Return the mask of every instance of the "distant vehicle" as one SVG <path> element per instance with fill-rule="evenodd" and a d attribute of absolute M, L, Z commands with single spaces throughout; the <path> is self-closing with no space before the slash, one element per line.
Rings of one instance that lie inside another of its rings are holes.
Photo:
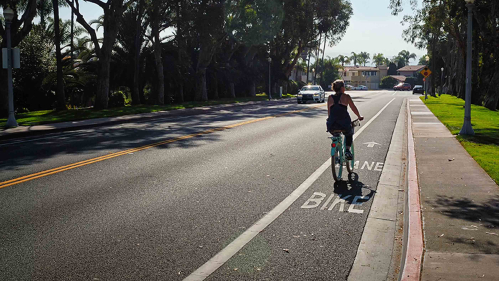
<path fill-rule="evenodd" d="M 368 90 L 368 87 L 363 85 L 358 85 L 360 86 L 356 87 L 356 90 Z"/>
<path fill-rule="evenodd" d="M 305 103 L 308 101 L 320 102 L 321 103 L 325 102 L 325 92 L 320 85 L 308 85 L 306 86 L 305 86 L 298 92 L 297 97 L 297 103 Z"/>
<path fill-rule="evenodd" d="M 395 88 L 393 88 L 395 91 L 400 90 L 411 90 L 411 85 L 408 83 L 400 83 L 397 85 L 393 87 Z"/>
<path fill-rule="evenodd" d="M 345 86 L 346 90 L 354 90 L 352 89 L 356 88 L 351 85 L 347 85 Z"/>
<path fill-rule="evenodd" d="M 415 87 L 413 89 L 413 94 L 419 93 L 423 94 L 424 93 L 424 89 L 422 85 L 415 85 Z"/>

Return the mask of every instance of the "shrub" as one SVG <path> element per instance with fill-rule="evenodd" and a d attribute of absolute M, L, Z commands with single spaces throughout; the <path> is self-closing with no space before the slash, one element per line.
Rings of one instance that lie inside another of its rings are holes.
<path fill-rule="evenodd" d="M 109 102 L 108 104 L 109 108 L 122 107 L 126 106 L 125 105 L 125 96 L 123 92 L 121 91 L 116 91 L 111 94 L 109 98 Z"/>
<path fill-rule="evenodd" d="M 388 76 L 383 78 L 381 84 L 380 83 L 380 88 L 385 89 L 390 89 L 392 88 L 400 82 L 396 79 L 390 76 Z"/>

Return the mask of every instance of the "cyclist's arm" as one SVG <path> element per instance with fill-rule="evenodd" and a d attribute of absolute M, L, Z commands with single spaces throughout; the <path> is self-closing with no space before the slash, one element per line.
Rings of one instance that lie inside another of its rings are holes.
<path fill-rule="evenodd" d="M 349 95 L 349 105 L 354 113 L 358 116 L 359 120 L 362 121 L 364 119 L 363 116 L 361 116 L 358 110 L 351 97 Z"/>

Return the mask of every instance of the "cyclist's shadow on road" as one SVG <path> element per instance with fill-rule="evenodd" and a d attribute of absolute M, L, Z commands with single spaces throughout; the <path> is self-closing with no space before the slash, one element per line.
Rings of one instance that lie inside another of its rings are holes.
<path fill-rule="evenodd" d="M 367 185 L 360 181 L 359 182 L 359 177 L 357 173 L 354 172 L 349 174 L 348 181 L 339 181 L 334 183 L 334 188 L 333 192 L 337 194 L 349 204 L 352 204 L 356 197 L 357 198 L 356 203 L 363 203 L 368 201 L 372 199 L 376 191 Z"/>

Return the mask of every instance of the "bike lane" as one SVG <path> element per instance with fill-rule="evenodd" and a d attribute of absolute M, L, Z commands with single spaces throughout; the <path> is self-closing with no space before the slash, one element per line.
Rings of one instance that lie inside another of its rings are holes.
<path fill-rule="evenodd" d="M 242 249 L 205 280 L 346 280 L 356 256 L 357 250 L 371 206 L 391 140 L 396 121 L 404 98 L 396 98 L 355 140 L 355 180 L 351 183 L 342 182 L 335 184 L 331 174 L 331 168 L 326 169 L 312 185 L 280 216 Z M 325 134 L 325 155 L 329 153 L 329 140 Z"/>

